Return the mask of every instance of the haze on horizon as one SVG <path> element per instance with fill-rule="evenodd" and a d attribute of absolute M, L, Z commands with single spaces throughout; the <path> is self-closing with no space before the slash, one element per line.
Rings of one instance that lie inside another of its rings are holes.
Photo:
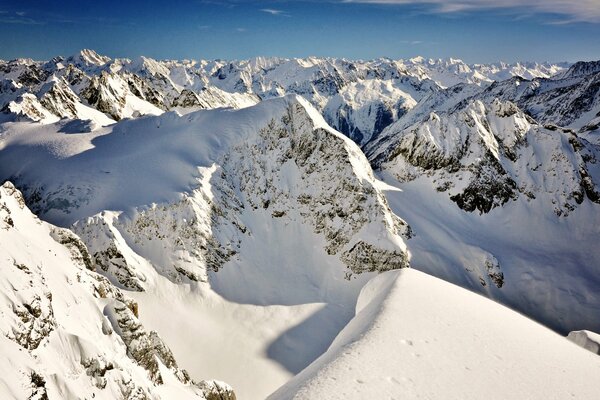
<path fill-rule="evenodd" d="M 67 0 L 59 2 L 26 1 L 0 4 L 0 33 L 4 40 L 0 48 L 0 59 L 7 60 L 22 57 L 48 59 L 57 55 L 69 56 L 84 48 L 90 48 L 112 57 L 134 57 L 143 55 L 159 59 L 243 59 L 260 56 L 302 57 L 313 56 L 343 57 L 352 59 L 395 58 L 408 58 L 419 55 L 434 58 L 460 58 L 468 62 L 561 61 L 595 60 L 600 58 L 600 0 L 571 1 L 567 0 L 497 0 L 340 0 L 318 1 L 281 0 L 259 1 L 226 0 L 162 1 L 157 0 L 120 2 L 113 0 L 94 2 Z"/>

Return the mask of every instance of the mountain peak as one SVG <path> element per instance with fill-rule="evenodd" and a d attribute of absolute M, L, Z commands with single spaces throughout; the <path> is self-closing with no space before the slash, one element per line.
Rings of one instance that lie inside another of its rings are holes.
<path fill-rule="evenodd" d="M 96 51 L 89 49 L 82 49 L 80 52 L 70 57 L 69 56 L 69 60 L 77 63 L 77 61 L 80 65 L 91 66 L 97 66 L 99 67 L 104 65 L 112 59 L 109 57 L 100 55 Z"/>
<path fill-rule="evenodd" d="M 600 61 L 579 61 L 571 66 L 568 70 L 558 76 L 560 78 L 574 78 L 589 75 L 600 72 Z"/>

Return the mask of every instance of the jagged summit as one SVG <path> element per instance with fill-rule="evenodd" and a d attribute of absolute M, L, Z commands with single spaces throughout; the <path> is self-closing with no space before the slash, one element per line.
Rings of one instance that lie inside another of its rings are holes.
<path fill-rule="evenodd" d="M 77 65 L 92 66 L 102 66 L 111 61 L 111 58 L 106 56 L 100 55 L 95 51 L 90 49 L 82 49 L 80 52 L 66 59 L 67 62 L 72 62 Z"/>
<path fill-rule="evenodd" d="M 565 71 L 561 73 L 557 74 L 556 78 L 562 78 L 560 79 L 569 78 L 575 78 L 597 73 L 600 72 L 600 61 L 591 61 L 587 62 L 585 61 L 581 61 L 576 63 L 571 66 Z"/>
<path fill-rule="evenodd" d="M 55 76 L 65 78 L 82 105 L 94 108 L 113 120 L 157 113 L 157 110 L 188 112 L 195 109 L 226 107 L 240 108 L 256 104 L 259 100 L 294 93 L 305 97 L 324 115 L 328 123 L 363 146 L 376 137 L 385 127 L 399 118 L 430 92 L 461 83 L 469 83 L 484 86 L 494 81 L 517 75 L 527 78 L 551 77 L 565 66 L 545 64 L 485 64 L 469 65 L 459 60 L 427 60 L 420 58 L 405 60 L 382 59 L 367 61 L 311 57 L 300 59 L 265 57 L 236 61 L 196 61 L 156 60 L 145 57 L 134 59 L 111 59 L 86 48 L 78 54 L 65 59 L 57 58 L 45 63 L 24 60 L 4 62 L 1 77 L 24 86 L 23 90 L 40 98 L 39 87 Z M 2 91 L 0 108 L 9 111 L 8 104 L 12 101 L 18 102 L 17 95 Z M 54 117 L 46 118 L 40 113 L 31 111 L 30 119 L 41 122 L 53 121 Z M 79 118 L 94 119 L 98 125 L 105 125 L 109 122 L 90 115 L 80 115 Z M 61 113 L 48 110 L 51 115 L 62 117 Z M 361 92 L 360 100 L 355 94 Z"/>

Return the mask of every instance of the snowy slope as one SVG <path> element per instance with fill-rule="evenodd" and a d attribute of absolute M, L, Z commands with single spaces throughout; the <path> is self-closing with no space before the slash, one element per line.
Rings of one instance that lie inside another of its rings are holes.
<path fill-rule="evenodd" d="M 600 329 L 596 240 L 598 233 L 599 182 L 598 165 L 599 147 L 570 130 L 548 125 L 540 125 L 513 103 L 495 98 L 467 98 L 455 103 L 463 95 L 459 92 L 441 98 L 444 102 L 430 104 L 457 104 L 440 112 L 420 113 L 417 107 L 385 130 L 366 150 L 371 162 L 379 167 L 381 176 L 389 184 L 399 190 L 386 192 L 393 210 L 411 225 L 414 234 L 407 244 L 413 256 L 412 266 L 496 299 L 566 334 L 573 329 Z"/>
<path fill-rule="evenodd" d="M 242 398 L 263 398 L 321 354 L 350 318 L 361 286 L 378 271 L 406 267 L 410 258 L 403 241 L 411 234 L 407 225 L 390 210 L 382 191 L 386 186 L 375 179 L 366 158 L 352 141 L 330 128 L 312 105 L 297 96 L 287 96 L 239 110 L 225 109 L 198 111 L 181 116 L 173 112 L 125 121 L 87 133 L 64 133 L 63 122 L 42 125 L 24 122 L 5 123 L 1 141 L 0 171 L 23 188 L 34 209 L 44 218 L 72 228 L 88 246 L 94 267 L 115 285 L 128 290 L 146 312 L 140 315 L 141 321 L 165 338 L 184 367 L 197 377 L 206 372 L 233 385 Z M 196 362 L 205 357 L 216 361 L 206 364 Z"/>
<path fill-rule="evenodd" d="M 0 397 L 23 399 L 27 398 L 74 399 L 89 398 L 112 399 L 119 397 L 128 398 L 176 399 L 189 398 L 203 399 L 215 392 L 221 391 L 228 396 L 232 391 L 226 384 L 211 382 L 194 383 L 185 371 L 179 368 L 169 349 L 155 332 L 146 330 L 138 319 L 139 305 L 109 283 L 107 279 L 90 270 L 93 266 L 85 245 L 72 232 L 43 223 L 28 210 L 20 193 L 7 181 L 0 189 L 0 251 L 2 255 L 0 281 L 1 290 L 0 301 L 2 356 L 0 360 Z"/>
<path fill-rule="evenodd" d="M 600 234 L 600 215 L 597 204 L 585 201 L 566 217 L 556 215 L 552 209 L 523 196 L 485 214 L 467 213 L 450 201 L 447 194 L 436 190 L 437 184 L 431 177 L 424 176 L 409 182 L 400 183 L 385 173 L 381 173 L 387 183 L 401 189 L 386 191 L 391 208 L 409 223 L 413 231 L 413 237 L 406 242 L 411 254 L 411 266 L 494 299 L 566 335 L 569 331 L 584 329 L 600 331 L 600 304 L 598 270 L 600 255 L 597 249 L 597 239 Z"/>
<path fill-rule="evenodd" d="M 596 399 L 600 386 L 597 377 L 600 372 L 600 358 L 577 347 L 564 338 L 526 318 L 489 300 L 445 282 L 412 269 L 383 273 L 368 283 L 361 292 L 356 309 L 356 315 L 338 336 L 325 354 L 268 399 L 363 399 L 367 398 L 496 399 Z"/>

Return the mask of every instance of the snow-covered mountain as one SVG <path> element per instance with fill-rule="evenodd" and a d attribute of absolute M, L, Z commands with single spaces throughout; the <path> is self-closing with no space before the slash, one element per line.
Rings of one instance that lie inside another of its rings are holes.
<path fill-rule="evenodd" d="M 598 147 L 577 135 L 574 131 L 552 125 L 541 126 L 513 103 L 495 98 L 491 101 L 475 99 L 461 102 L 450 110 L 438 113 L 433 112 L 409 125 L 402 119 L 387 129 L 379 142 L 373 143 L 369 155 L 375 165 L 391 173 L 400 181 L 408 181 L 424 175 L 435 175 L 433 180 L 439 192 L 447 192 L 451 200 L 464 210 L 485 213 L 522 195 L 535 202 L 545 202 L 547 207 L 553 208 L 557 215 L 566 215 L 584 201 L 600 202 L 599 188 L 594 183 L 600 181 L 597 160 L 600 155 Z"/>
<path fill-rule="evenodd" d="M 599 330 L 600 322 L 595 317 L 599 306 L 597 271 L 598 261 L 595 240 L 598 235 L 598 209 L 600 201 L 600 181 L 598 133 L 589 121 L 594 120 L 598 101 L 597 72 L 575 78 L 536 79 L 529 81 L 517 77 L 490 85 L 482 90 L 465 83 L 429 95 L 367 145 L 365 151 L 372 164 L 388 184 L 401 188 L 403 192 L 387 192 L 392 208 L 413 227 L 414 236 L 407 244 L 413 255 L 412 265 L 451 281 L 487 294 L 565 333 L 574 329 L 585 320 L 592 330 Z M 420 204 L 416 211 L 410 204 Z"/>
<path fill-rule="evenodd" d="M 139 308 L 137 303 L 95 271 L 94 264 L 84 243 L 69 230 L 53 226 L 40 220 L 29 211 L 21 194 L 9 181 L 0 186 L 0 204 L 1 294 L 0 301 L 2 356 L 0 360 L 0 392 L 3 398 L 26 399 L 90 398 L 111 399 L 117 398 L 174 399 L 235 399 L 232 389 L 224 383 L 212 381 L 194 382 L 185 370 L 180 369 L 171 351 L 156 332 L 146 329 L 138 318 Z"/>
<path fill-rule="evenodd" d="M 236 252 L 244 238 L 252 235 L 251 227 L 241 219 L 245 210 L 260 210 L 270 218 L 278 218 L 288 223 L 297 220 L 325 237 L 327 254 L 338 254 L 349 267 L 347 274 L 383 268 L 382 259 L 389 268 L 406 266 L 408 262 L 400 235 L 409 236 L 409 229 L 404 222 L 390 212 L 385 198 L 381 194 L 366 158 L 351 141 L 328 127 L 318 112 L 301 97 L 289 97 L 264 101 L 254 107 L 237 111 L 211 110 L 180 116 L 174 113 L 128 121 L 88 134 L 66 134 L 63 122 L 44 125 L 45 132 L 31 133 L 31 129 L 39 130 L 39 126 L 17 123 L 8 127 L 0 166 L 4 179 L 10 179 L 23 188 L 32 208 L 43 218 L 64 226 L 75 224 L 74 229 L 85 238 L 101 265 L 108 265 L 118 241 L 114 234 L 136 244 L 136 250 L 155 262 L 162 272 L 177 281 L 181 275 L 194 280 L 206 280 L 205 267 L 216 270 Z M 126 277 L 120 283 L 129 288 L 143 286 L 133 270 L 124 265 Z M 154 254 L 154 243 L 145 250 L 144 241 L 160 240 L 168 254 Z M 165 220 L 172 220 L 168 232 L 162 232 Z M 101 212 L 112 209 L 112 214 Z"/>
<path fill-rule="evenodd" d="M 288 339 L 307 350 L 301 357 L 275 345 L 273 354 L 251 357 L 252 368 L 273 378 L 262 387 L 256 384 L 235 351 L 219 351 L 209 359 L 219 358 L 225 370 L 215 377 L 232 384 L 242 396 L 262 397 L 289 378 L 290 371 L 297 372 L 322 352 L 351 315 L 360 286 L 376 272 L 408 266 L 409 256 L 403 241 L 410 236 L 410 228 L 390 210 L 380 182 L 375 179 L 367 159 L 353 142 L 331 128 L 306 100 L 291 95 L 239 110 L 224 109 L 197 111 L 181 116 L 173 112 L 125 121 L 90 132 L 77 133 L 68 121 L 42 125 L 25 122 L 5 122 L 0 163 L 3 179 L 12 179 L 24 192 L 32 209 L 43 218 L 74 230 L 88 246 L 92 266 L 116 286 L 131 291 L 154 328 L 161 333 L 166 330 L 161 314 L 153 314 L 192 292 L 197 294 L 180 306 L 189 311 L 170 318 L 180 326 L 191 324 L 191 332 L 202 328 L 203 319 L 215 319 L 213 307 L 200 300 L 207 297 L 221 310 L 219 319 L 246 314 L 248 319 L 290 321 L 277 329 L 286 329 L 310 315 L 328 327 L 316 338 L 300 336 Z M 183 346 L 173 352 L 196 377 L 211 370 L 196 361 L 211 347 L 216 349 L 233 338 L 226 334 L 195 352 L 189 352 L 199 340 L 197 336 L 173 338 L 167 328 L 167 341 Z M 267 346 L 274 332 L 270 329 L 268 335 L 255 338 L 261 346 Z M 247 346 L 248 337 L 237 337 Z"/>
<path fill-rule="evenodd" d="M 47 62 L 35 62 L 26 58 L 0 63 L 0 108 L 32 120 L 52 122 L 58 118 L 71 118 L 90 119 L 101 125 L 109 125 L 111 121 L 174 110 L 185 112 L 200 109 L 223 107 L 240 108 L 255 104 L 261 100 L 288 94 L 298 94 L 310 101 L 325 117 L 329 124 L 361 145 L 365 145 L 379 134 L 385 127 L 403 115 L 425 96 L 434 91 L 460 83 L 464 83 L 486 86 L 493 81 L 518 76 L 525 78 L 549 77 L 564 70 L 568 64 L 505 63 L 468 65 L 460 60 L 426 60 L 419 57 L 407 60 L 384 59 L 365 61 L 311 57 L 303 59 L 259 58 L 240 61 L 159 61 L 144 57 L 133 60 L 125 59 L 111 59 L 89 50 L 83 50 L 78 54 L 67 58 L 57 57 Z M 57 89 L 48 94 L 49 86 Z M 31 95 L 39 99 L 40 105 Z"/>
<path fill-rule="evenodd" d="M 23 59 L 0 63 L 0 180 L 13 182 L 40 223 L 24 206 L 18 209 L 31 220 L 20 231 L 7 229 L 7 255 L 44 267 L 49 253 L 54 276 L 79 276 L 83 279 L 48 277 L 45 268 L 35 270 L 32 313 L 43 317 L 33 331 L 12 316 L 1 324 L 15 350 L 25 329 L 43 342 L 61 344 L 16 351 L 9 383 L 0 380 L 0 393 L 34 393 L 39 384 L 64 398 L 111 397 L 134 385 L 151 398 L 174 393 L 218 399 L 233 395 L 226 381 L 240 398 L 263 399 L 300 372 L 274 398 L 346 396 L 323 382 L 333 374 L 354 393 L 419 394 L 430 389 L 420 384 L 409 389 L 393 381 L 416 377 L 396 374 L 378 386 L 335 368 L 357 368 L 384 354 L 395 355 L 386 368 L 424 370 L 443 360 L 450 363 L 475 340 L 484 356 L 463 359 L 506 374 L 539 369 L 520 356 L 555 366 L 557 358 L 541 354 L 541 345 L 556 347 L 569 363 L 567 375 L 577 384 L 556 389 L 522 381 L 510 389 L 501 384 L 491 397 L 504 398 L 527 392 L 560 396 L 570 389 L 581 398 L 592 398 L 597 388 L 584 378 L 599 367 L 591 356 L 556 335 L 493 303 L 417 272 L 381 273 L 410 266 L 497 300 L 563 334 L 573 330 L 600 331 L 600 254 L 596 249 L 600 234 L 599 101 L 596 64 L 466 64 L 459 60 L 372 60 L 259 58 L 242 61 L 159 61 L 148 58 L 111 59 L 87 49 L 74 56 L 41 62 Z M 437 339 L 457 345 L 423 349 L 425 358 L 408 364 L 393 334 L 400 328 L 426 330 L 417 316 L 441 313 L 433 304 L 447 304 L 446 318 L 459 308 L 471 311 L 437 323 L 474 326 L 473 331 L 449 330 Z M 28 292 L 19 268 L 9 259 L 0 283 L 5 286 L 7 311 Z M 483 372 L 477 374 L 477 391 L 458 384 L 455 398 L 480 397 L 482 388 L 499 383 Z M 85 370 L 82 354 L 103 354 L 99 374 Z M 42 301 L 46 292 L 72 293 L 76 300 L 57 294 L 69 306 Z M 95 282 L 102 282 L 114 296 L 95 298 Z M 345 354 L 358 333 L 371 333 L 356 341 L 362 355 Z M 64 365 L 47 364 L 58 351 L 69 353 Z M 79 345 L 79 336 L 93 338 L 94 345 Z M 406 315 L 395 311 L 402 304 L 412 311 Z M 20 198 L 12 183 L 3 189 Z M 418 297 L 439 294 L 430 304 Z M 492 354 L 501 336 L 507 344 Z M 81 312 L 82 328 L 71 328 Z M 24 237 L 32 225 L 33 243 Z M 206 377 L 219 380 L 193 383 Z"/>

